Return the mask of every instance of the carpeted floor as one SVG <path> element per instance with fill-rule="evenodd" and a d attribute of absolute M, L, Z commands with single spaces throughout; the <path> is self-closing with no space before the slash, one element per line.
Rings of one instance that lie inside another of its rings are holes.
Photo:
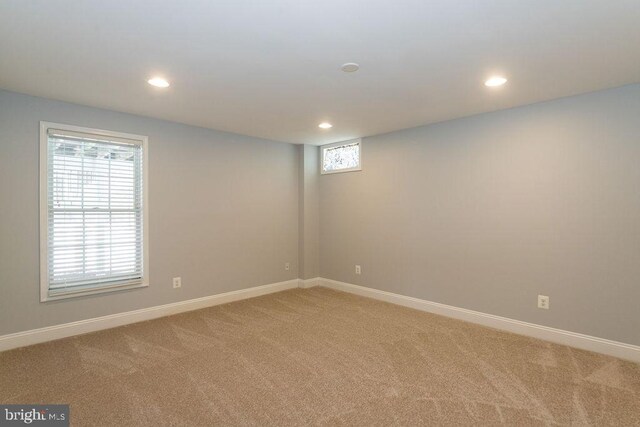
<path fill-rule="evenodd" d="M 443 425 L 640 425 L 640 365 L 609 357 L 503 332 L 323 288 L 298 289 L 35 346 L 0 353 L 0 403 L 71 403 L 71 424 L 83 426 L 104 425 Z"/>

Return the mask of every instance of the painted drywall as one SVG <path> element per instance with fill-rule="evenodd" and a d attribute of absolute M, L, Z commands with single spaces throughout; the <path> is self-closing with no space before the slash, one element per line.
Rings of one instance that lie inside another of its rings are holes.
<path fill-rule="evenodd" d="M 180 301 L 298 278 L 298 151 L 295 145 L 264 140 L 8 92 L 0 90 L 0 335 Z M 39 303 L 39 245 L 38 168 L 39 124 L 41 120 L 145 135 L 149 136 L 149 202 L 150 284 L 148 288 L 43 303 Z M 182 289 L 172 289 L 171 278 L 182 276 Z M 283 269 L 286 262 L 291 264 L 290 272 Z"/>
<path fill-rule="evenodd" d="M 311 279 L 319 276 L 319 178 L 319 147 L 309 145 L 300 145 L 299 150 L 299 181 L 300 185 L 299 202 L 299 232 L 300 238 L 299 251 L 300 267 L 300 279 Z"/>
<path fill-rule="evenodd" d="M 613 89 L 371 137 L 363 139 L 363 171 L 320 176 L 320 265 L 322 277 L 548 326 L 634 344 L 640 344 L 640 94 L 640 83 Z M 550 310 L 537 309 L 537 294 L 550 296 Z M 362 275 L 354 275 L 354 264 L 362 264 Z"/>

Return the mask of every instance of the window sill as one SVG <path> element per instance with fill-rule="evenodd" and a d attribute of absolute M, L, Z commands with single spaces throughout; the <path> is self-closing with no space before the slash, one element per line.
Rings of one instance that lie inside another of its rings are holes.
<path fill-rule="evenodd" d="M 145 282 L 141 283 L 138 282 L 134 283 L 123 283 L 93 288 L 87 288 L 68 291 L 62 291 L 54 292 L 48 291 L 47 294 L 41 296 L 41 302 L 47 302 L 72 298 L 84 296 L 93 295 L 116 292 L 118 291 L 135 289 L 148 287 L 150 285 Z"/>
<path fill-rule="evenodd" d="M 342 173 L 355 172 L 362 171 L 362 167 L 357 167 L 353 168 L 350 168 L 334 170 L 326 171 L 321 170 L 321 175 L 327 175 L 331 174 Z"/>

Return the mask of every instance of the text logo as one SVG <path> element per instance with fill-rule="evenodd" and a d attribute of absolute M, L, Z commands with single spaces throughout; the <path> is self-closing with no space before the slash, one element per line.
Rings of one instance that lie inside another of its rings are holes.
<path fill-rule="evenodd" d="M 69 426 L 69 405 L 0 405 L 0 426 L 23 426 L 27 425 L 40 426 Z"/>

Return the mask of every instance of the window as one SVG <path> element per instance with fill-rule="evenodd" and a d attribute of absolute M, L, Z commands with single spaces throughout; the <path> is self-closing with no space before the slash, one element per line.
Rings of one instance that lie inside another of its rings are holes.
<path fill-rule="evenodd" d="M 347 141 L 321 146 L 321 173 L 324 174 L 341 172 L 356 171 L 361 170 L 361 139 Z"/>
<path fill-rule="evenodd" d="M 148 259 L 147 230 L 147 137 L 45 122 L 41 122 L 40 150 L 41 292 L 41 301 L 129 288 L 147 286 Z"/>

